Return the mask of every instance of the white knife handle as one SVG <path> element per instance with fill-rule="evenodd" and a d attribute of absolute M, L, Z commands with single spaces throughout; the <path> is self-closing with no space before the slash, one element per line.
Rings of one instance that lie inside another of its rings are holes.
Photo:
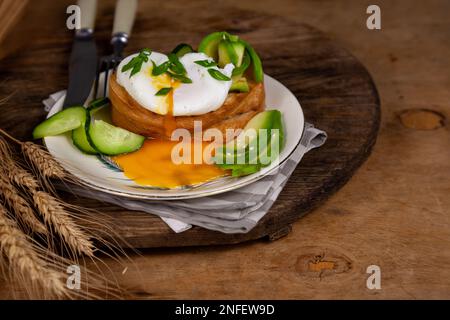
<path fill-rule="evenodd" d="M 97 0 L 78 0 L 77 4 L 80 8 L 81 14 L 80 19 L 81 29 L 89 29 L 93 30 L 94 29 L 96 13 L 97 4 Z"/>
<path fill-rule="evenodd" d="M 127 35 L 125 36 L 130 36 L 135 17 L 138 4 L 138 0 L 117 0 L 116 5 L 114 20 L 113 29 L 112 34 L 114 35 L 118 33 L 123 33 Z"/>

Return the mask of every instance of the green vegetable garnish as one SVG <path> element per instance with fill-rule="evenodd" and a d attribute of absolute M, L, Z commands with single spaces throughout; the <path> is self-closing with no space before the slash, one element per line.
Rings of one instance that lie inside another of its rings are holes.
<path fill-rule="evenodd" d="M 166 88 L 162 88 L 154 95 L 157 96 L 164 96 L 168 94 L 172 89 L 171 87 L 164 87 Z"/>
<path fill-rule="evenodd" d="M 217 63 L 213 62 L 215 61 L 203 60 L 198 60 L 193 62 L 199 65 L 207 68 L 217 66 Z"/>
<path fill-rule="evenodd" d="M 181 43 L 174 48 L 171 53 L 173 53 L 177 55 L 179 57 L 181 57 L 187 53 L 194 52 L 193 48 L 188 44 L 182 43 Z"/>
<path fill-rule="evenodd" d="M 152 61 L 153 67 L 152 71 L 152 75 L 155 76 L 161 75 L 161 74 L 165 73 L 169 69 L 170 63 L 171 62 L 167 61 L 158 66 L 157 66 L 153 60 Z"/>
<path fill-rule="evenodd" d="M 231 78 L 223 74 L 219 71 L 215 69 L 208 69 L 208 72 L 214 79 L 222 81 L 230 81 L 231 79 Z"/>
<path fill-rule="evenodd" d="M 214 160 L 217 166 L 223 169 L 232 171 L 232 176 L 241 176 L 254 173 L 267 166 L 279 155 L 284 145 L 284 131 L 281 112 L 277 110 L 267 110 L 257 114 L 251 119 L 244 128 L 240 136 L 230 145 L 225 145 L 218 148 L 214 157 Z M 266 130 L 265 143 L 264 136 L 260 136 L 260 130 Z M 256 134 L 252 135 L 253 130 Z"/>
<path fill-rule="evenodd" d="M 130 60 L 127 64 L 122 67 L 121 72 L 125 72 L 131 69 L 132 70 L 129 77 L 131 78 L 134 75 L 140 71 L 143 63 L 148 61 L 148 56 L 152 55 L 151 54 L 151 50 L 146 48 L 142 50 L 141 50 L 139 54 Z"/>
<path fill-rule="evenodd" d="M 232 74 L 232 76 L 239 76 L 243 74 L 249 66 L 251 61 L 250 56 L 246 53 L 245 53 L 242 60 L 242 64 L 239 66 L 234 68 Z"/>
<path fill-rule="evenodd" d="M 174 79 L 178 80 L 183 83 L 192 83 L 192 80 L 189 78 L 183 75 L 177 74 L 171 73 L 173 72 L 168 71 L 167 73 Z"/>
<path fill-rule="evenodd" d="M 177 74 L 184 75 L 186 72 L 186 70 L 176 55 L 172 53 L 168 55 L 168 56 L 170 63 L 170 67 L 169 67 L 172 72 Z"/>

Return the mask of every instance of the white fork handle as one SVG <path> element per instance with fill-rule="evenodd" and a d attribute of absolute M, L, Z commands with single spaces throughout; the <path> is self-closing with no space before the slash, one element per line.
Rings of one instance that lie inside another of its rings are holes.
<path fill-rule="evenodd" d="M 116 5 L 114 20 L 113 29 L 112 34 L 114 35 L 118 33 L 125 33 L 128 37 L 130 36 L 134 21 L 138 4 L 138 0 L 117 0 Z"/>

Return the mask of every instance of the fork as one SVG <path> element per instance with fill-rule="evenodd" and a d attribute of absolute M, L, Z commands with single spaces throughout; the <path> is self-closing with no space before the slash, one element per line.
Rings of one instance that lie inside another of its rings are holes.
<path fill-rule="evenodd" d="M 98 94 L 100 76 L 103 71 L 105 72 L 103 86 L 103 97 L 107 97 L 107 92 L 109 76 L 109 72 L 114 70 L 123 58 L 122 54 L 124 49 L 128 42 L 136 13 L 138 2 L 138 0 L 117 0 L 116 5 L 113 27 L 111 42 L 113 53 L 109 55 L 103 56 L 100 58 L 97 71 L 94 89 L 94 97 L 97 98 Z"/>

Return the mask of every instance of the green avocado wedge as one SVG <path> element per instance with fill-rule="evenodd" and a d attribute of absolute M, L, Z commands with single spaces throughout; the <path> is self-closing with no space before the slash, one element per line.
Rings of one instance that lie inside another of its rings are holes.
<path fill-rule="evenodd" d="M 249 86 L 247 81 L 245 77 L 241 77 L 237 76 L 238 77 L 232 77 L 232 83 L 230 89 L 231 92 L 249 92 Z"/>
<path fill-rule="evenodd" d="M 228 63 L 233 63 L 235 66 L 235 71 L 233 71 L 233 76 L 238 75 L 242 75 L 250 64 L 251 64 L 253 71 L 253 80 L 258 83 L 264 82 L 264 74 L 261 59 L 254 49 L 249 43 L 235 35 L 232 35 L 224 31 L 212 33 L 203 38 L 198 48 L 198 52 L 202 52 L 211 57 L 222 67 Z M 250 61 L 245 61 L 245 56 L 248 55 Z"/>
<path fill-rule="evenodd" d="M 220 41 L 224 39 L 224 38 L 227 33 L 222 31 L 220 32 L 215 32 L 210 34 L 203 38 L 198 47 L 198 52 L 202 52 L 211 57 L 217 62 L 218 60 L 218 48 Z"/>
<path fill-rule="evenodd" d="M 264 76 L 264 74 L 261 59 L 251 45 L 249 44 L 245 41 L 241 39 L 240 41 L 245 45 L 246 50 L 250 56 L 252 65 L 253 71 L 254 80 L 258 83 L 263 82 Z"/>
<path fill-rule="evenodd" d="M 278 154 L 284 146 L 284 134 L 281 111 L 275 110 L 267 110 L 258 114 L 251 119 L 244 128 L 241 134 L 232 142 L 218 149 L 214 158 L 217 166 L 226 170 L 231 170 L 232 176 L 241 176 L 251 174 L 270 164 L 272 159 L 271 155 L 273 146 L 278 142 Z M 267 142 L 263 145 L 259 145 L 261 141 L 261 130 L 268 130 L 267 135 Z M 278 141 L 273 140 L 278 137 Z M 240 164 L 239 160 L 244 160 Z"/>
<path fill-rule="evenodd" d="M 239 58 L 236 52 L 232 43 L 228 40 L 221 40 L 218 45 L 218 64 L 222 69 L 226 65 L 230 63 L 231 63 L 236 66 L 238 62 Z"/>
<path fill-rule="evenodd" d="M 34 128 L 32 135 L 33 135 L 33 139 L 37 139 L 49 136 L 53 136 L 58 135 L 77 128 L 81 126 L 84 122 L 86 118 L 86 109 L 82 106 L 74 106 L 60 111 L 47 119 Z"/>

